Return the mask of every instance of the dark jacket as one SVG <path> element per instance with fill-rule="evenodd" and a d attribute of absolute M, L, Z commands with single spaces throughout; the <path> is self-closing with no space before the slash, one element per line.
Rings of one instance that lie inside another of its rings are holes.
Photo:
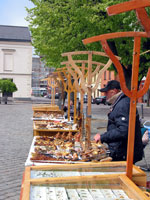
<path fill-rule="evenodd" d="M 129 115 L 130 103 L 130 99 L 122 93 L 116 100 L 113 106 L 111 111 L 108 115 L 108 119 L 107 132 L 101 135 L 101 140 L 102 144 L 104 142 L 108 144 L 108 147 L 110 151 L 110 156 L 114 159 L 112 160 L 117 161 L 126 160 L 127 152 L 128 131 Z M 142 137 L 141 132 L 139 117 L 138 111 L 137 113 L 136 111 L 136 116 L 135 135 L 134 155 L 134 163 L 142 159 L 143 153 Z"/>
<path fill-rule="evenodd" d="M 74 115 L 74 105 L 70 105 L 70 116 L 73 117 Z M 65 105 L 63 109 L 65 113 L 66 111 L 67 113 L 68 108 L 67 105 L 66 107 Z M 68 113 L 66 115 L 66 117 L 68 117 Z"/>

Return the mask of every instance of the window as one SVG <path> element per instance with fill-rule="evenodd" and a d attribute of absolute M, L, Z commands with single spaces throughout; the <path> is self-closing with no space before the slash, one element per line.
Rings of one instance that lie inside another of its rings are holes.
<path fill-rule="evenodd" d="M 15 50 L 13 49 L 2 49 L 2 50 L 4 53 L 4 71 L 13 71 L 14 61 L 14 54 Z"/>
<path fill-rule="evenodd" d="M 111 80 L 111 71 L 109 71 L 109 80 Z"/>
<path fill-rule="evenodd" d="M 104 80 L 106 80 L 106 70 L 104 73 Z"/>

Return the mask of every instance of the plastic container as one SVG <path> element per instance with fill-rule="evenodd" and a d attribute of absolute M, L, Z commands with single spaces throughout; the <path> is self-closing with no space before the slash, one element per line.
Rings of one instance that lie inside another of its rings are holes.
<path fill-rule="evenodd" d="M 146 128 L 148 131 L 149 139 L 150 141 L 150 121 L 145 121 L 143 125 L 145 129 Z"/>

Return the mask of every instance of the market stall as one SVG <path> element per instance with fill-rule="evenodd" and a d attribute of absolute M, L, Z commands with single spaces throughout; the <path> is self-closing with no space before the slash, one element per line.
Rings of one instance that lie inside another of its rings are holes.
<path fill-rule="evenodd" d="M 26 166 L 21 197 L 22 200 L 47 199 L 81 199 L 85 200 L 102 199 L 125 200 L 129 199 L 136 200 L 147 200 L 149 199 L 142 190 L 135 185 L 133 181 L 140 186 L 146 186 L 146 178 L 145 173 L 133 165 L 134 140 L 136 105 L 136 100 L 146 92 L 150 83 L 150 69 L 148 72 L 144 87 L 138 92 L 138 75 L 140 51 L 140 41 L 142 37 L 150 37 L 146 32 L 122 32 L 120 33 L 112 33 L 93 37 L 83 40 L 84 44 L 100 41 L 105 52 L 111 60 L 112 60 L 118 71 L 121 87 L 124 93 L 131 99 L 130 108 L 130 116 L 127 158 L 127 162 L 105 162 L 111 159 L 106 147 L 100 143 L 95 143 L 90 140 L 90 120 L 87 119 L 88 125 L 87 137 L 88 143 L 87 147 L 85 141 L 81 141 L 78 136 L 74 137 L 71 132 L 67 135 L 58 133 L 55 137 L 34 137 L 28 157 L 25 164 Z M 134 37 L 133 62 L 132 72 L 131 91 L 127 88 L 123 71 L 119 60 L 112 52 L 108 45 L 107 40 L 110 39 L 118 38 L 121 37 Z M 86 89 L 88 93 L 88 103 L 91 102 L 91 78 L 88 74 L 88 81 L 87 85 L 83 83 L 84 78 L 81 78 L 82 74 L 80 73 L 81 83 L 82 81 L 82 87 Z M 90 118 L 91 110 L 90 104 L 87 114 L 87 118 Z M 70 63 L 74 64 L 70 53 L 69 55 Z M 91 60 L 92 54 L 90 51 L 89 56 Z M 138 1 L 134 0 L 139 7 Z M 89 74 L 92 72 L 90 67 Z"/>

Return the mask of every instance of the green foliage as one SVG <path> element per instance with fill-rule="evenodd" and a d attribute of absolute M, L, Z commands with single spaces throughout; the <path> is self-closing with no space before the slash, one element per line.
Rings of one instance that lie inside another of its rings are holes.
<path fill-rule="evenodd" d="M 60 55 L 65 52 L 76 51 L 88 50 L 95 51 L 103 51 L 101 46 L 99 42 L 87 45 L 83 45 L 82 40 L 86 38 L 98 35 L 115 32 L 130 31 L 143 31 L 141 26 L 138 22 L 134 11 L 124 13 L 114 16 L 107 16 L 106 9 L 108 6 L 123 2 L 126 0 L 59 0 L 31 0 L 35 6 L 34 8 L 30 9 L 27 8 L 28 15 L 26 19 L 30 24 L 30 29 L 32 34 L 33 44 L 36 54 L 42 57 L 42 59 L 46 62 L 47 66 L 60 67 L 60 63 L 66 59 Z M 133 38 L 118 38 L 120 39 L 110 40 L 109 43 L 113 52 L 117 55 L 121 57 L 121 62 L 123 66 L 130 70 L 132 66 L 133 44 Z M 150 54 L 143 54 L 140 63 L 140 79 L 146 74 L 150 59 Z M 150 46 L 149 43 L 150 43 L 149 39 L 142 39 L 141 52 L 148 50 Z M 147 9 L 149 13 L 149 8 L 147 8 Z"/>
<path fill-rule="evenodd" d="M 10 80 L 6 80 L 0 79 L 0 91 L 3 93 L 11 93 L 12 91 L 12 93 L 16 91 L 17 91 L 17 87 L 16 87 L 15 83 L 14 83 Z"/>

